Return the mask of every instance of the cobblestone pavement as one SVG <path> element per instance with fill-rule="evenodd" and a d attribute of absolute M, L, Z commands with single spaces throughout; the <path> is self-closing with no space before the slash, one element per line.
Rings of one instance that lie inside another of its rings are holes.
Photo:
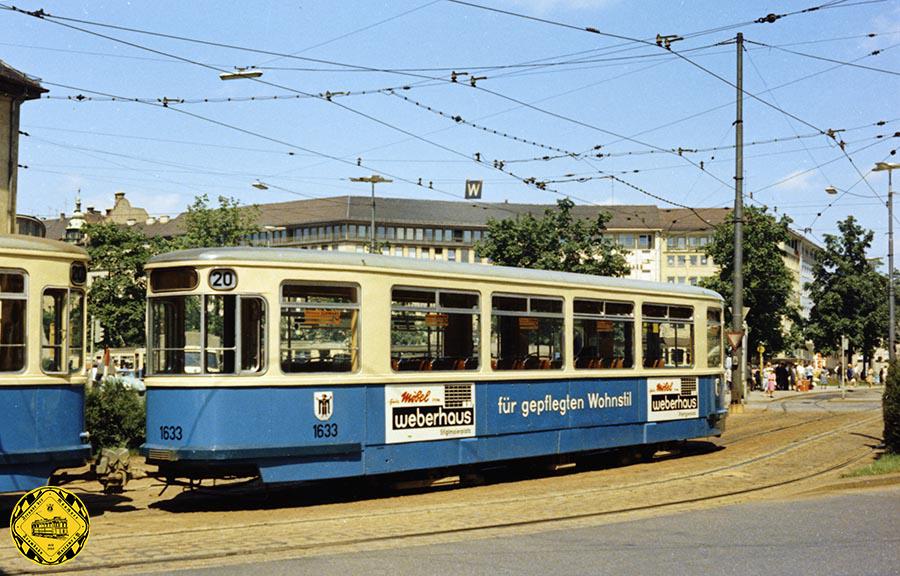
<path fill-rule="evenodd" d="M 435 542 L 443 542 L 570 526 L 591 525 L 759 498 L 781 497 L 806 491 L 839 479 L 841 468 L 870 459 L 882 427 L 879 410 L 839 411 L 791 411 L 751 409 L 731 417 L 724 437 L 707 442 L 689 442 L 681 454 L 659 453 L 654 462 L 624 466 L 611 464 L 609 457 L 581 458 L 572 472 L 560 474 L 543 471 L 534 461 L 487 478 L 486 484 L 452 489 L 395 490 L 386 483 L 359 480 L 266 490 L 253 486 L 222 492 L 179 492 L 172 488 L 160 496 L 161 485 L 149 477 L 132 483 L 123 495 L 102 496 L 96 483 L 77 481 L 66 486 L 82 496 L 92 513 L 91 537 L 83 554 L 61 568 L 70 571 L 121 573 L 195 566 L 210 566 L 356 550 L 368 550 Z M 0 546 L 0 569 L 8 573 L 41 572 L 9 546 Z"/>

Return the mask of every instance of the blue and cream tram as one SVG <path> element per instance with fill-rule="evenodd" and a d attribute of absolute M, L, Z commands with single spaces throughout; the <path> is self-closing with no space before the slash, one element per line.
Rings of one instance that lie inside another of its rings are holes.
<path fill-rule="evenodd" d="M 165 478 L 194 478 L 255 474 L 270 483 L 368 475 L 660 443 L 721 434 L 726 413 L 723 371 L 722 297 L 710 290 L 624 279 L 348 253 L 246 248 L 185 250 L 155 257 L 148 264 L 147 441 L 142 450 Z"/>
<path fill-rule="evenodd" d="M 84 429 L 84 387 L 86 380 L 84 361 L 86 254 L 82 249 L 60 242 L 25 236 L 1 235 L 0 240 L 0 492 L 24 491 L 44 484 L 57 468 L 83 465 L 90 452 Z"/>

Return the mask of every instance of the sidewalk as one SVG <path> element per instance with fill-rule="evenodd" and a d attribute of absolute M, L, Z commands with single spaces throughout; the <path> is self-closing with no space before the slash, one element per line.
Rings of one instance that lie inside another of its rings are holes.
<path fill-rule="evenodd" d="M 801 399 L 805 397 L 821 396 L 823 394 L 836 395 L 840 395 L 842 388 L 835 386 L 818 386 L 813 389 L 808 391 L 784 390 L 777 390 L 773 392 L 773 397 L 769 397 L 766 392 L 757 390 L 748 392 L 745 402 L 746 406 L 763 406 L 775 402 L 783 401 L 789 399 Z M 864 384 L 844 388 L 844 397 L 851 400 L 855 396 L 859 397 L 864 396 L 881 396 L 884 390 L 884 386 L 872 386 L 871 388 Z"/>

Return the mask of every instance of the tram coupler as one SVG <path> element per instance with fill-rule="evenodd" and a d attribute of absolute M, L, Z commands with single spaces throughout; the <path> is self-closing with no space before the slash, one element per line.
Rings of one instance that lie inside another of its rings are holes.
<path fill-rule="evenodd" d="M 95 473 L 96 473 L 105 493 L 109 494 L 123 492 L 126 485 L 131 476 L 129 467 L 130 453 L 128 449 L 124 447 L 116 448 L 103 448 L 95 465 Z"/>

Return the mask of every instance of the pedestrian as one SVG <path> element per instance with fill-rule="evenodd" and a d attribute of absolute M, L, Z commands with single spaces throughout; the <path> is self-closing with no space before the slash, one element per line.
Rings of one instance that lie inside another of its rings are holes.
<path fill-rule="evenodd" d="M 884 369 L 885 368 L 881 367 L 878 373 L 878 381 L 879 385 L 883 385 L 885 384 L 884 375 Z"/>
<path fill-rule="evenodd" d="M 774 392 L 776 388 L 777 378 L 775 370 L 771 369 L 771 364 L 767 365 L 766 386 L 766 393 L 769 398 L 774 397 Z"/>

